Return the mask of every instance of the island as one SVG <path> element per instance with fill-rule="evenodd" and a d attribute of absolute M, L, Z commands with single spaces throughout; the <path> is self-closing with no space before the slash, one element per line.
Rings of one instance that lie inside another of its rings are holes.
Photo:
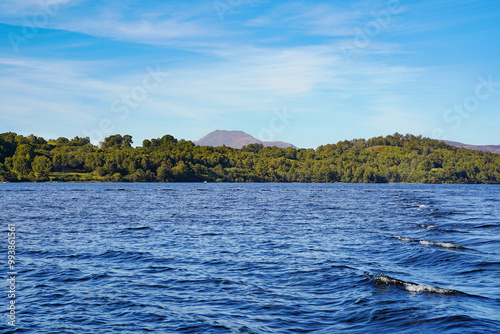
<path fill-rule="evenodd" d="M 185 140 L 178 140 L 170 135 L 143 141 L 141 146 L 133 146 L 132 136 L 115 134 L 108 137 L 99 145 L 93 145 L 88 138 L 75 137 L 71 140 L 63 137 L 48 140 L 34 135 L 24 136 L 11 132 L 0 134 L 0 182 L 231 182 L 306 182 L 329 183 L 339 182 L 350 183 L 442 183 L 465 184 L 500 184 L 500 154 L 451 146 L 442 141 L 409 134 L 403 135 L 398 133 L 367 139 L 354 139 L 321 146 L 315 149 L 290 147 L 265 146 L 261 143 L 249 144 L 240 148 L 204 146 Z"/>

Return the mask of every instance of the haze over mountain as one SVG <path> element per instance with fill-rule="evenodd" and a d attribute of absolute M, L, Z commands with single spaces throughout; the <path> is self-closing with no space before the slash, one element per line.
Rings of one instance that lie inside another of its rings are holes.
<path fill-rule="evenodd" d="M 265 142 L 258 139 L 242 131 L 237 131 L 217 130 L 208 134 L 199 140 L 194 142 L 196 145 L 203 146 L 211 146 L 215 147 L 224 145 L 228 147 L 239 149 L 246 145 L 251 144 L 261 144 L 265 146 L 276 146 L 281 148 L 296 147 L 292 145 L 292 144 L 280 141 Z"/>
<path fill-rule="evenodd" d="M 443 140 L 445 143 L 452 146 L 464 148 L 473 150 L 477 150 L 486 152 L 490 152 L 500 154 L 500 145 L 473 145 L 456 142 L 447 140 Z"/>

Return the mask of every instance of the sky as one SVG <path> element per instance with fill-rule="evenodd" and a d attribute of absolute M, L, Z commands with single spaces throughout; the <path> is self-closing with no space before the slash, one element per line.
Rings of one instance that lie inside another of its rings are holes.
<path fill-rule="evenodd" d="M 136 146 L 144 140 L 170 134 L 179 139 L 197 140 L 214 130 L 242 130 L 261 140 L 286 141 L 298 147 L 311 148 L 352 138 L 367 138 L 400 132 L 479 145 L 500 144 L 500 4 L 497 0 L 283 1 L 256 0 L 158 1 L 112 0 L 19 0 L 0 2 L 0 131 L 54 138 L 90 137 L 95 144 L 112 134 L 132 135 Z"/>

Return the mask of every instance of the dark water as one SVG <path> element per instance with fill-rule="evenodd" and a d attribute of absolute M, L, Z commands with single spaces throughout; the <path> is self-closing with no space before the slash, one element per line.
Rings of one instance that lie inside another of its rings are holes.
<path fill-rule="evenodd" d="M 16 331 L 34 333 L 304 333 L 500 333 L 500 186 L 422 185 L 269 184 L 0 184 L 1 223 L 4 231 L 3 252 L 7 254 L 7 223 L 16 223 L 17 257 Z M 0 332 L 5 333 L 12 331 L 3 317 Z M 2 307 L 5 311 L 8 304 L 7 293 L 2 293 Z M 3 279 L 7 270 L 5 254 L 3 268 Z"/>

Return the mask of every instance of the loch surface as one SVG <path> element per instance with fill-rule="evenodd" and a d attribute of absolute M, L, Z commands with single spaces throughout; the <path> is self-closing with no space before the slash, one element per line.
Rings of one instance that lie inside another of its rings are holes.
<path fill-rule="evenodd" d="M 0 325 L 0 333 L 333 333 L 500 333 L 500 186 L 489 185 L 337 184 L 169 184 L 86 184 L 82 183 L 20 184 L 0 184 L 0 221 L 3 233 L 3 278 L 7 279 L 7 232 L 9 223 L 16 228 L 16 328 L 7 325 L 7 291 L 1 296 L 3 315 Z"/>

